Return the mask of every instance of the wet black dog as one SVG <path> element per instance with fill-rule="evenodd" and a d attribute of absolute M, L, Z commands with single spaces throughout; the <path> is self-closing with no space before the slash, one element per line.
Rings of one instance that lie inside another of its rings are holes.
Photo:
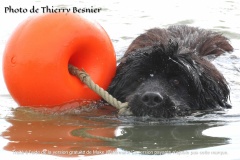
<path fill-rule="evenodd" d="M 179 25 L 181 26 L 172 26 L 166 29 L 153 28 L 136 38 L 129 47 L 121 60 L 118 66 L 116 75 L 111 84 L 108 90 L 113 96 L 123 102 L 129 102 L 129 108 L 133 115 L 138 116 L 169 117 L 190 115 L 193 110 L 202 110 L 220 108 L 232 108 L 227 102 L 229 97 L 229 89 L 226 81 L 222 74 L 212 65 L 209 59 L 220 55 L 225 52 L 233 51 L 232 47 L 228 42 L 227 38 L 218 33 L 202 29 Z"/>

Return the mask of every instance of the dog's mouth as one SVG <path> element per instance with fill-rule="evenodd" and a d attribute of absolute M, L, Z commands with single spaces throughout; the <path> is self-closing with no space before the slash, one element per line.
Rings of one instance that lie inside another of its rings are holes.
<path fill-rule="evenodd" d="M 134 95 L 127 97 L 128 106 L 130 111 L 131 111 L 132 115 L 139 117 L 142 116 L 148 116 L 158 118 L 171 118 L 179 116 L 186 116 L 191 114 L 191 109 L 185 104 L 180 104 L 177 102 L 175 102 L 168 97 L 160 97 L 156 94 L 151 95 L 151 97 L 145 95 L 141 95 L 137 94 L 135 95 Z"/>

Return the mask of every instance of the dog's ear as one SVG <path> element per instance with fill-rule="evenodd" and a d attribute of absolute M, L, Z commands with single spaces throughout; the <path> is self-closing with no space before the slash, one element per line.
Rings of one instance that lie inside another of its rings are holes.
<path fill-rule="evenodd" d="M 216 56 L 216 57 L 226 52 L 231 52 L 233 51 L 233 47 L 230 44 L 228 39 L 220 34 L 219 34 L 215 32 L 211 32 L 203 36 L 200 40 L 201 41 L 198 47 L 197 46 L 198 53 L 199 51 L 199 56 Z"/>
<path fill-rule="evenodd" d="M 195 60 L 197 65 L 199 68 L 199 78 L 201 86 L 200 87 L 200 91 L 198 96 L 202 109 L 215 108 L 217 104 L 218 105 L 224 108 L 231 108 L 231 107 L 227 102 L 229 98 L 229 93 L 230 93 L 228 85 L 226 80 L 222 74 L 215 68 L 215 66 L 206 60 L 202 58 Z"/>

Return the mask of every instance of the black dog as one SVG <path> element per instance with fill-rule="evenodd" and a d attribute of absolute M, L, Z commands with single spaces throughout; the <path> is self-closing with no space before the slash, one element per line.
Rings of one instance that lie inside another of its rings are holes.
<path fill-rule="evenodd" d="M 232 47 L 228 42 L 227 38 L 218 33 L 202 29 L 179 25 L 181 26 L 172 26 L 166 29 L 153 28 L 136 38 L 129 47 L 121 60 L 118 66 L 116 75 L 111 84 L 108 90 L 113 96 L 123 102 L 129 102 L 129 110 L 136 116 L 148 116 L 169 118 L 169 117 L 190 115 L 195 110 L 201 110 L 221 108 L 232 108 L 227 102 L 229 97 L 229 89 L 226 81 L 222 74 L 210 63 L 209 59 L 220 55 L 225 52 L 233 51 Z"/>

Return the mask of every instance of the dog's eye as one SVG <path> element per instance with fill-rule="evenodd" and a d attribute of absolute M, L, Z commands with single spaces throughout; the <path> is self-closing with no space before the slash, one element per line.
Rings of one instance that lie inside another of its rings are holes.
<path fill-rule="evenodd" d="M 173 81 L 174 85 L 179 85 L 180 84 L 179 80 L 175 79 Z"/>
<path fill-rule="evenodd" d="M 170 83 L 174 86 L 179 86 L 180 85 L 180 81 L 177 79 L 174 79 L 170 80 Z"/>
<path fill-rule="evenodd" d="M 145 78 L 142 77 L 140 78 L 136 81 L 141 82 L 145 81 Z"/>

